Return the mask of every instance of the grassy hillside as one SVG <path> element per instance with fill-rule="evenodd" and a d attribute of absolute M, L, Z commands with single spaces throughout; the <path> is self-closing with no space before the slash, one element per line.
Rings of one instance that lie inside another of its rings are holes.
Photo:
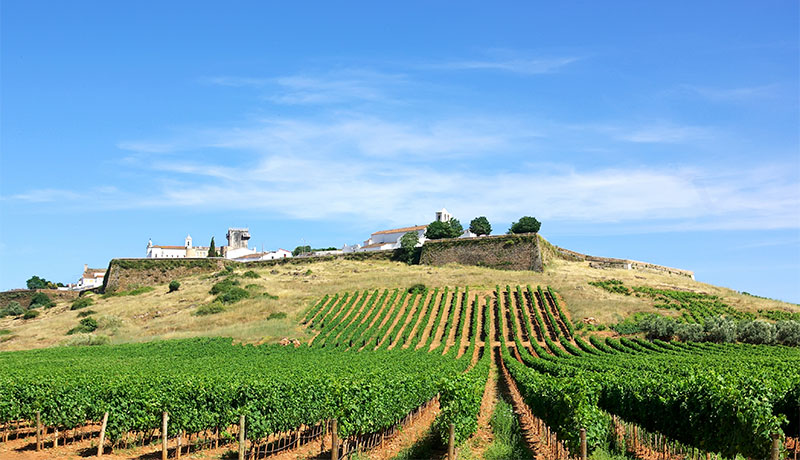
<path fill-rule="evenodd" d="M 251 292 L 251 298 L 228 305 L 224 312 L 203 316 L 193 315 L 199 307 L 210 304 L 215 298 L 208 290 L 222 278 L 207 274 L 192 275 L 179 279 L 181 288 L 170 294 L 166 283 L 140 293 L 112 296 L 90 295 L 95 303 L 80 310 L 70 310 L 71 302 L 60 300 L 54 308 L 43 309 L 38 317 L 26 320 L 7 317 L 0 320 L 0 350 L 37 348 L 85 340 L 85 336 L 65 334 L 80 323 L 79 313 L 92 310 L 99 326 L 92 336 L 105 336 L 113 343 L 145 341 L 154 339 L 200 336 L 229 336 L 241 341 L 257 343 L 278 341 L 283 337 L 307 339 L 307 330 L 301 327 L 298 320 L 311 304 L 327 294 L 364 289 L 407 287 L 415 283 L 423 283 L 429 286 L 468 286 L 473 290 L 492 289 L 497 285 L 550 285 L 559 292 L 566 302 L 570 316 L 576 321 L 591 316 L 603 323 L 613 323 L 637 312 L 665 312 L 654 308 L 652 298 L 618 295 L 590 285 L 589 281 L 619 279 L 627 285 L 692 291 L 716 295 L 736 309 L 753 312 L 762 309 L 800 312 L 800 306 L 740 294 L 732 290 L 697 282 L 684 277 L 644 272 L 590 268 L 586 262 L 551 261 L 543 273 L 506 271 L 478 267 L 453 265 L 444 267 L 414 266 L 383 260 L 360 261 L 336 259 L 298 265 L 252 268 L 260 277 L 256 278 L 240 277 L 249 267 L 242 266 L 235 271 L 241 287 Z M 269 314 L 285 311 L 286 318 L 268 319 Z"/>

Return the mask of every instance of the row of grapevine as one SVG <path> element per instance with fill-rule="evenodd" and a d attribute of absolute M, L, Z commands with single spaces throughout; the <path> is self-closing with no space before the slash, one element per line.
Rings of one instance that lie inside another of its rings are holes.
<path fill-rule="evenodd" d="M 352 348 L 361 349 L 366 343 L 366 339 L 363 338 L 365 333 L 381 318 L 384 313 L 390 309 L 395 302 L 399 293 L 399 289 L 394 289 L 390 298 L 386 301 L 386 295 L 382 296 L 378 303 L 373 310 L 369 317 L 360 325 L 356 329 L 353 333 L 351 338 L 347 343 L 348 348 Z M 388 289 L 385 293 L 388 293 Z"/>
<path fill-rule="evenodd" d="M 454 433 L 456 443 L 461 444 L 477 431 L 477 418 L 481 408 L 482 398 L 491 367 L 491 354 L 485 350 L 476 364 L 466 373 L 457 374 L 443 380 L 440 384 L 440 399 L 441 411 L 434 423 L 434 428 L 443 444 L 447 444 L 449 436 L 449 424 L 453 424 L 455 428 Z M 471 360 L 475 350 L 478 334 L 478 320 L 482 309 L 477 294 L 472 303 L 473 319 L 470 336 L 469 346 L 465 352 L 458 360 L 468 364 Z M 487 331 L 492 331 L 491 314 L 484 314 L 483 329 Z M 453 358 L 457 353 L 458 348 L 454 346 L 448 353 Z M 468 292 L 464 293 L 464 303 L 469 301 Z M 460 331 L 455 343 L 460 343 Z"/>
<path fill-rule="evenodd" d="M 354 333 L 375 311 L 383 302 L 388 294 L 388 290 L 384 290 L 380 297 L 378 298 L 379 290 L 376 289 L 356 319 L 355 319 L 334 338 L 333 345 L 337 347 L 344 343 L 350 344 L 349 343 Z"/>
<path fill-rule="evenodd" d="M 442 356 L 403 350 L 348 354 L 316 348 L 286 348 L 278 346 L 234 346 L 226 339 L 193 339 L 130 345 L 97 347 L 90 349 L 53 349 L 0 354 L 0 422 L 22 419 L 29 420 L 39 411 L 43 425 L 71 429 L 99 419 L 105 411 L 109 413 L 107 435 L 112 442 L 127 432 L 142 432 L 159 428 L 163 411 L 170 413 L 170 435 L 225 429 L 238 422 L 239 414 L 247 414 L 249 439 L 260 439 L 271 433 L 290 430 L 331 418 L 337 418 L 342 436 L 373 432 L 389 426 L 437 394 L 440 380 L 460 371 L 460 363 Z"/>

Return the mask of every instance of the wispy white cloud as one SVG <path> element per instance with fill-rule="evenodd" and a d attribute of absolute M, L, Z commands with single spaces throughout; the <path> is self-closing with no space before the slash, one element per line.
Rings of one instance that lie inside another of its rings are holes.
<path fill-rule="evenodd" d="M 290 105 L 323 105 L 355 101 L 376 102 L 398 102 L 391 94 L 394 88 L 407 85 L 408 81 L 405 75 L 388 73 L 362 69 L 343 69 L 316 73 L 304 73 L 266 78 L 254 77 L 220 76 L 203 78 L 201 81 L 208 84 L 232 87 L 248 87 L 257 89 L 262 92 L 262 97 L 274 103 Z"/>
<path fill-rule="evenodd" d="M 509 72 L 528 75 L 545 74 L 552 73 L 567 65 L 577 61 L 579 58 L 571 57 L 560 57 L 558 58 L 530 58 L 496 59 L 455 60 L 442 63 L 435 66 L 442 69 L 455 70 L 492 70 Z"/>
<path fill-rule="evenodd" d="M 696 126 L 680 125 L 668 123 L 657 123 L 648 125 L 634 126 L 627 128 L 617 128 L 613 129 L 615 137 L 620 140 L 637 143 L 679 143 L 689 141 L 694 141 L 705 138 L 709 138 L 713 135 L 708 128 Z"/>
<path fill-rule="evenodd" d="M 704 126 L 683 124 L 662 120 L 643 122 L 635 122 L 619 120 L 610 122 L 556 125 L 556 128 L 571 132 L 589 132 L 598 134 L 612 140 L 635 143 L 652 144 L 672 144 L 692 142 L 713 139 L 716 134 L 714 129 Z M 603 151 L 603 147 L 594 146 L 590 148 L 597 151 Z"/>
<path fill-rule="evenodd" d="M 581 59 L 576 56 L 548 56 L 519 50 L 501 49 L 487 49 L 479 57 L 454 59 L 447 59 L 427 67 L 449 70 L 485 70 L 507 72 L 528 75 L 532 75 L 553 73 Z"/>
<path fill-rule="evenodd" d="M 97 186 L 86 190 L 76 190 L 49 188 L 36 189 L 21 193 L 11 195 L 4 197 L 4 200 L 34 203 L 62 203 L 66 205 L 71 205 L 82 202 L 91 202 L 104 196 L 116 195 L 119 191 L 115 186 Z"/>
<path fill-rule="evenodd" d="M 484 118 L 455 118 L 433 122 L 394 121 L 381 117 L 353 113 L 349 114 L 338 113 L 334 116 L 316 119 L 304 118 L 263 118 L 245 126 L 228 129 L 211 129 L 190 133 L 163 143 L 145 142 L 141 145 L 160 145 L 165 147 L 159 151 L 176 153 L 209 148 L 251 152 L 261 155 L 308 156 L 323 157 L 337 154 L 355 160 L 378 157 L 435 160 L 444 158 L 469 157 L 488 152 L 522 148 L 533 139 L 542 136 L 541 132 L 514 119 Z M 134 141 L 119 145 L 126 148 L 140 145 Z"/>
<path fill-rule="evenodd" d="M 632 231 L 800 228 L 800 186 L 791 169 L 782 165 L 747 170 L 690 168 L 665 170 L 654 167 L 628 167 L 584 169 L 538 160 L 471 162 L 467 168 L 459 166 L 465 155 L 492 155 L 508 146 L 518 146 L 519 125 L 501 129 L 503 122 L 441 123 L 441 127 L 392 122 L 377 118 L 334 121 L 265 120 L 246 128 L 210 131 L 202 136 L 186 136 L 196 141 L 165 142 L 182 147 L 167 161 L 151 161 L 137 165 L 156 179 L 137 190 L 114 191 L 98 194 L 93 202 L 99 208 L 157 208 L 236 209 L 318 221 L 352 218 L 376 225 L 400 225 L 426 222 L 430 208 L 445 205 L 458 216 L 486 215 L 494 221 L 512 221 L 528 211 L 545 220 L 569 223 L 613 223 Z M 81 202 L 85 195 L 77 192 L 44 189 L 10 197 L 16 200 L 52 200 Z M 211 148 L 238 155 L 240 162 L 224 161 L 225 154 L 204 162 L 191 153 Z"/>
<path fill-rule="evenodd" d="M 756 86 L 728 88 L 690 85 L 683 85 L 680 87 L 681 91 L 691 93 L 712 101 L 721 102 L 740 102 L 770 98 L 776 97 L 779 93 L 780 85 L 776 84 L 768 84 Z"/>

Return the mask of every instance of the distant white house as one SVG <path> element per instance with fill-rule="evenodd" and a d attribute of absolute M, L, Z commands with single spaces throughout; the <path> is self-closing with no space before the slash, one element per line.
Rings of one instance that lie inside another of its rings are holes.
<path fill-rule="evenodd" d="M 273 260 L 289 258 L 293 258 L 291 251 L 283 249 L 279 249 L 275 251 L 263 252 L 259 252 L 245 255 L 231 259 L 240 262 L 249 262 L 256 261 Z"/>
<path fill-rule="evenodd" d="M 357 244 L 353 245 L 344 245 L 342 251 L 346 253 L 351 252 L 362 252 L 386 250 L 393 250 L 401 247 L 400 239 L 408 232 L 413 232 L 417 233 L 419 240 L 418 247 L 423 245 L 426 240 L 425 234 L 427 229 L 427 225 L 417 225 L 415 226 L 384 230 L 372 233 L 369 239 L 365 240 L 362 245 Z M 440 211 L 435 211 L 435 221 L 446 222 L 450 220 L 452 216 L 444 207 Z M 458 238 L 473 237 L 477 236 L 467 229 Z"/>
<path fill-rule="evenodd" d="M 80 278 L 73 288 L 75 290 L 84 290 L 102 286 L 106 273 L 106 269 L 93 268 L 89 268 L 87 263 L 84 266 L 84 270 Z"/>

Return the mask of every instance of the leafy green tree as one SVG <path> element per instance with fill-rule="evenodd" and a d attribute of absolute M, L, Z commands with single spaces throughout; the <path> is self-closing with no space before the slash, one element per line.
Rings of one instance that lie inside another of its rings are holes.
<path fill-rule="evenodd" d="M 426 229 L 425 236 L 427 239 L 434 240 L 438 239 L 449 238 L 450 232 L 450 228 L 449 223 L 438 221 L 434 221 L 428 225 Z"/>
<path fill-rule="evenodd" d="M 512 224 L 508 231 L 509 234 L 536 233 L 540 230 L 541 224 L 536 218 L 529 216 L 524 216 L 517 221 Z"/>
<path fill-rule="evenodd" d="M 208 252 L 207 257 L 219 257 L 219 255 L 216 249 L 215 244 L 214 237 L 212 237 L 211 240 Z"/>
<path fill-rule="evenodd" d="M 410 251 L 414 249 L 419 243 L 419 237 L 417 232 L 407 232 L 400 238 L 401 247 L 403 250 Z"/>
<path fill-rule="evenodd" d="M 415 253 L 417 250 L 417 246 L 419 243 L 419 237 L 417 232 L 406 232 L 400 239 L 400 243 L 401 247 L 395 252 L 395 260 L 400 260 L 410 264 L 414 263 L 415 257 Z"/>
<path fill-rule="evenodd" d="M 169 293 L 177 291 L 180 287 L 180 282 L 179 282 L 176 280 L 172 280 L 169 284 L 168 288 L 169 288 Z"/>
<path fill-rule="evenodd" d="M 297 256 L 301 254 L 309 253 L 313 250 L 312 249 L 310 245 L 305 245 L 301 246 L 297 246 L 292 252 L 292 256 Z"/>
<path fill-rule="evenodd" d="M 463 232 L 463 227 L 458 219 L 452 217 L 448 222 L 450 229 L 450 238 L 456 238 L 460 236 Z"/>
<path fill-rule="evenodd" d="M 434 221 L 427 226 L 425 235 L 427 239 L 433 240 L 447 238 L 455 238 L 459 236 L 463 233 L 463 227 L 457 219 L 451 218 L 448 222 Z"/>
<path fill-rule="evenodd" d="M 34 275 L 26 281 L 26 285 L 28 289 L 53 289 L 58 288 L 56 284 L 38 276 Z"/>
<path fill-rule="evenodd" d="M 488 220 L 485 216 L 481 216 L 473 219 L 470 223 L 469 230 L 473 233 L 477 235 L 487 235 L 491 234 L 492 228 Z"/>

